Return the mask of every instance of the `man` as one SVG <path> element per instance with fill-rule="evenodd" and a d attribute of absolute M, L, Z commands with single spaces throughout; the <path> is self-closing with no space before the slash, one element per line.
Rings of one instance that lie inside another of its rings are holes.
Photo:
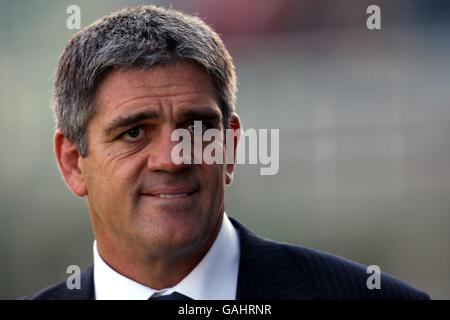
<path fill-rule="evenodd" d="M 62 174 L 70 190 L 78 196 L 87 198 L 94 235 L 94 264 L 82 273 L 80 289 L 69 289 L 64 281 L 32 295 L 26 299 L 316 299 L 429 299 L 428 295 L 386 274 L 381 274 L 381 289 L 368 289 L 366 267 L 338 257 L 314 250 L 263 239 L 253 234 L 224 211 L 225 186 L 232 183 L 234 163 L 174 163 L 171 153 L 178 142 L 172 139 L 173 130 L 183 129 L 190 133 L 214 128 L 222 132 L 226 129 L 238 130 L 242 126 L 235 110 L 236 79 L 231 58 L 218 35 L 199 19 L 175 11 L 149 6 L 121 10 L 107 16 L 76 34 L 68 43 L 60 59 L 55 80 L 54 107 L 57 124 L 55 136 L 55 153 Z M 225 146 L 233 141 L 221 139 L 219 153 L 225 154 Z"/>

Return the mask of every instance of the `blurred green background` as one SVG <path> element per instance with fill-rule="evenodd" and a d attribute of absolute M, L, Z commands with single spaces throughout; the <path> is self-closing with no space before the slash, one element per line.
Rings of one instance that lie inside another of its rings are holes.
<path fill-rule="evenodd" d="M 276 176 L 259 176 L 259 166 L 241 165 L 237 167 L 233 186 L 227 189 L 226 212 L 242 221 L 251 229 L 262 236 L 327 251 L 368 265 L 375 264 L 387 272 L 427 292 L 435 299 L 450 299 L 450 71 L 450 3 L 446 1 L 312 1 L 273 0 L 217 1 L 198 0 L 194 1 L 154 1 L 150 3 L 172 7 L 201 16 L 221 34 L 236 63 L 239 85 L 237 109 L 245 128 L 280 128 L 280 170 Z M 52 138 L 54 126 L 50 103 L 54 70 L 65 43 L 77 30 L 66 29 L 67 7 L 74 4 L 81 8 L 81 26 L 86 26 L 102 16 L 123 7 L 147 3 L 143 1 L 22 1 L 0 1 L 0 124 L 1 136 L 0 179 L 0 299 L 15 299 L 66 278 L 66 266 L 74 264 L 84 268 L 92 262 L 92 236 L 86 202 L 70 193 L 60 176 L 53 153 Z M 381 7 L 381 30 L 366 29 L 366 7 L 375 3 Z"/>

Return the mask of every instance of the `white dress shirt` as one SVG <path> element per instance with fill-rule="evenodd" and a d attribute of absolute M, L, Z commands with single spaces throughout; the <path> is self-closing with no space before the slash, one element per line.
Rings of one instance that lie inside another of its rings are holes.
<path fill-rule="evenodd" d="M 111 268 L 101 257 L 98 251 L 96 242 L 95 240 L 93 246 L 94 258 L 94 276 L 95 296 L 96 300 L 146 300 L 152 297 L 169 294 L 176 292 L 180 293 L 195 300 L 236 300 L 236 294 L 240 252 L 239 237 L 237 232 L 225 212 L 224 214 L 220 230 L 214 242 L 204 257 L 190 273 L 177 284 L 173 287 L 159 290 L 152 289 L 134 281 L 122 275 Z"/>

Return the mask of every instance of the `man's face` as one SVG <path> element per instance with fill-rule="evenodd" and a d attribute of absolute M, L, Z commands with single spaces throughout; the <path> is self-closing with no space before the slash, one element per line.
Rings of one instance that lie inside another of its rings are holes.
<path fill-rule="evenodd" d="M 194 120 L 200 120 L 209 127 L 223 130 L 222 114 L 217 102 L 215 90 L 209 75 L 194 64 L 183 62 L 174 65 L 154 68 L 145 71 L 134 69 L 112 72 L 100 83 L 96 98 L 96 112 L 89 122 L 88 131 L 89 150 L 86 158 L 80 159 L 95 236 L 99 241 L 129 244 L 167 253 L 172 251 L 181 252 L 192 249 L 208 241 L 217 231 L 223 214 L 224 192 L 225 185 L 231 181 L 232 166 L 217 164 L 174 164 L 171 159 L 172 148 L 179 142 L 170 140 L 173 130 L 180 128 L 193 130 Z"/>

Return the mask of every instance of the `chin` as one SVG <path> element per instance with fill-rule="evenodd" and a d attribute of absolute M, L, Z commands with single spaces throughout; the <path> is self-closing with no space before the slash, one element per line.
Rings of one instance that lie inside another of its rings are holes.
<path fill-rule="evenodd" d="M 198 226 L 198 225 L 191 226 L 185 223 L 180 224 L 171 224 L 164 227 L 160 226 L 159 228 L 150 227 L 143 233 L 144 242 L 153 248 L 158 248 L 162 250 L 168 250 L 172 249 L 177 250 L 186 250 L 201 244 L 202 240 L 204 240 L 204 236 Z"/>

